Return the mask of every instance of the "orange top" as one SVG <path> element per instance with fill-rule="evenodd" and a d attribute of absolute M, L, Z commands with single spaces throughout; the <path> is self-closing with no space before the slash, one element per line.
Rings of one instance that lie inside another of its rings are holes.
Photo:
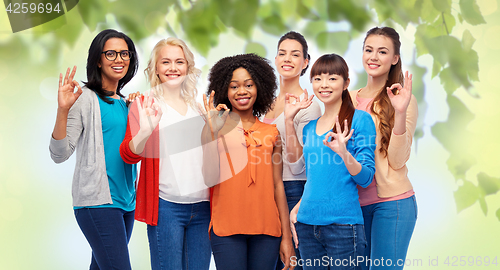
<path fill-rule="evenodd" d="M 261 123 L 257 118 L 251 129 L 245 130 L 239 125 L 226 134 L 218 138 L 218 149 L 220 160 L 220 183 L 213 187 L 213 193 L 211 197 L 212 211 L 210 227 L 217 236 L 228 236 L 238 234 L 264 234 L 277 237 L 281 237 L 281 226 L 278 209 L 274 197 L 274 188 L 272 154 L 279 133 L 275 125 Z"/>

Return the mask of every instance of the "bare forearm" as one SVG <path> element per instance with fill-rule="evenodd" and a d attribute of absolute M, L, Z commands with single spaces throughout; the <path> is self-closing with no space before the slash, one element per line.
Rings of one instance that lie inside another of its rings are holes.
<path fill-rule="evenodd" d="M 141 130 L 140 129 L 136 136 L 135 135 L 129 143 L 130 150 L 135 154 L 137 155 L 141 154 L 144 150 L 146 143 L 149 138 L 151 134 L 151 133 L 146 132 Z"/>
<path fill-rule="evenodd" d="M 288 162 L 293 163 L 297 161 L 302 155 L 303 151 L 302 145 L 300 144 L 299 139 L 297 136 L 295 127 L 293 121 L 294 120 L 286 120 L 285 122 L 286 136 L 286 158 Z"/>
<path fill-rule="evenodd" d="M 204 178 L 205 183 L 208 187 L 212 187 L 219 183 L 220 173 L 220 159 L 218 151 L 217 142 L 217 133 L 212 134 L 209 127 L 205 126 L 202 132 L 202 138 L 201 138 L 203 153 L 203 164 L 202 171 Z"/>
<path fill-rule="evenodd" d="M 57 112 L 56 121 L 52 135 L 52 137 L 56 140 L 60 140 L 65 138 L 66 137 L 67 129 L 66 131 L 67 126 L 67 122 L 69 111 L 70 110 L 59 108 L 58 108 Z"/>

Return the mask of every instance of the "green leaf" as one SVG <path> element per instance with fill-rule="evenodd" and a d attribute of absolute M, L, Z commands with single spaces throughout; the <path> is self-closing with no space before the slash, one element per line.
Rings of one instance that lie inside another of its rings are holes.
<path fill-rule="evenodd" d="M 376 11 L 376 13 L 380 22 L 383 22 L 390 18 L 394 16 L 394 10 L 389 3 L 385 0 L 377 0 L 373 2 L 373 7 Z"/>
<path fill-rule="evenodd" d="M 97 24 L 106 21 L 105 17 L 108 12 L 109 1 L 89 0 L 84 1 L 80 1 L 77 7 L 80 14 L 84 23 L 89 29 L 92 32 L 96 30 Z"/>
<path fill-rule="evenodd" d="M 442 68 L 442 67 L 438 61 L 434 60 L 433 63 L 432 73 L 431 78 L 433 78 L 441 72 Z"/>
<path fill-rule="evenodd" d="M 500 222 L 500 208 L 496 211 L 496 215 Z"/>
<path fill-rule="evenodd" d="M 376 0 L 373 5 L 378 15 L 379 21 L 383 22 L 389 19 L 399 24 L 404 28 L 406 28 L 409 22 L 413 22 L 418 23 L 422 8 L 423 0 L 408 0 L 404 1 L 390 0 Z"/>
<path fill-rule="evenodd" d="M 457 210 L 457 212 L 460 212 L 465 209 L 471 206 L 477 201 L 479 197 L 479 193 L 477 188 L 475 185 L 468 181 L 464 180 L 464 184 L 458 188 L 458 190 L 454 192 L 454 196 L 456 204 Z"/>
<path fill-rule="evenodd" d="M 351 26 L 355 29 L 359 31 L 363 31 L 366 25 L 369 21 L 370 16 L 367 11 L 364 5 L 359 5 L 354 2 L 350 1 L 340 0 L 329 0 L 328 3 L 328 15 L 330 21 L 340 21 L 344 19 L 350 22 Z"/>
<path fill-rule="evenodd" d="M 67 20 L 67 24 L 60 28 L 58 31 L 54 31 L 59 40 L 65 41 L 70 47 L 73 47 L 84 29 L 84 25 L 82 21 L 80 16 L 72 16 L 71 20 Z M 74 10 L 70 13 L 66 13 L 69 14 L 77 14 L 79 13 L 75 10 Z"/>
<path fill-rule="evenodd" d="M 465 30 L 464 31 L 462 37 L 462 45 L 465 51 L 469 51 L 473 48 L 472 47 L 476 40 L 472 35 L 470 31 L 467 29 Z"/>
<path fill-rule="evenodd" d="M 324 21 L 309 21 L 311 22 L 307 22 L 306 26 L 304 28 L 301 33 L 307 38 L 315 38 L 319 33 L 324 32 L 327 30 L 327 23 Z"/>
<path fill-rule="evenodd" d="M 271 16 L 275 11 L 274 11 L 275 9 L 273 5 L 275 4 L 272 2 L 267 2 L 265 3 L 261 3 L 257 12 L 257 16 L 260 18 L 263 18 Z"/>
<path fill-rule="evenodd" d="M 219 17 L 223 17 L 227 16 L 231 18 L 230 22 L 230 26 L 244 34 L 245 37 L 249 38 L 251 34 L 253 27 L 257 20 L 257 12 L 259 3 L 258 0 L 248 0 L 244 1 L 238 1 L 233 3 L 230 7 L 230 13 L 219 13 Z"/>
<path fill-rule="evenodd" d="M 479 191 L 478 201 L 480 205 L 481 209 L 482 210 L 484 215 L 486 216 L 487 214 L 488 209 L 485 199 L 484 195 L 480 192 Z"/>
<path fill-rule="evenodd" d="M 483 190 L 485 195 L 489 195 L 496 194 L 500 189 L 500 178 L 495 178 L 490 176 L 483 172 L 482 172 L 477 175 L 478 182 L 478 186 Z"/>
<path fill-rule="evenodd" d="M 460 86 L 455 79 L 454 75 L 452 71 L 448 66 L 447 68 L 445 68 L 440 72 L 439 77 L 444 88 L 448 94 L 451 94 L 457 90 Z"/>
<path fill-rule="evenodd" d="M 315 6 L 318 13 L 318 14 L 322 20 L 326 20 L 330 17 L 329 12 L 328 6 L 329 8 L 328 1 L 315 1 Z"/>
<path fill-rule="evenodd" d="M 179 16 L 179 22 L 188 39 L 191 43 L 201 55 L 206 57 L 211 47 L 217 45 L 220 30 L 217 26 L 218 16 L 218 8 L 216 5 L 203 1 L 196 1 L 192 8 L 184 12 L 183 16 Z"/>
<path fill-rule="evenodd" d="M 431 131 L 434 136 L 450 154 L 450 156 L 447 163 L 449 171 L 454 175 L 456 179 L 464 179 L 466 173 L 476 162 L 475 158 L 468 151 L 468 149 L 462 146 L 464 141 L 475 136 L 471 132 L 466 130 L 467 125 L 471 122 L 474 116 L 468 109 L 462 101 L 449 93 L 447 97 L 447 102 L 449 106 L 449 112 L 447 122 L 437 122 L 431 129 Z"/>
<path fill-rule="evenodd" d="M 302 0 L 296 0 L 297 2 L 296 13 L 300 16 L 305 19 L 313 20 L 317 20 L 320 18 L 318 14 L 305 5 L 304 4 Z"/>
<path fill-rule="evenodd" d="M 344 55 L 348 48 L 349 43 L 350 39 L 350 33 L 343 31 L 337 32 L 323 32 L 318 34 L 316 38 L 316 42 L 318 46 L 319 50 L 325 53 L 335 53 L 340 55 Z"/>
<path fill-rule="evenodd" d="M 472 25 L 475 25 L 482 24 L 486 23 L 482 15 L 476 2 L 476 0 L 460 0 L 459 3 L 461 14 L 466 22 Z"/>
<path fill-rule="evenodd" d="M 411 66 L 409 66 L 409 70 L 413 77 L 412 92 L 416 99 L 417 99 L 419 116 L 417 121 L 417 125 L 414 136 L 414 140 L 417 142 L 420 138 L 422 138 L 424 134 L 423 130 L 424 124 L 424 117 L 426 113 L 427 108 L 427 104 L 425 100 L 425 92 L 424 77 L 427 72 L 427 68 L 416 65 L 416 53 L 414 53 L 413 61 Z"/>
<path fill-rule="evenodd" d="M 276 36 L 281 36 L 287 29 L 281 17 L 275 14 L 272 15 L 263 19 L 260 23 L 261 28 L 266 32 Z"/>
<path fill-rule="evenodd" d="M 435 21 L 437 17 L 442 13 L 434 7 L 432 0 L 420 0 L 422 1 L 421 8 L 422 12 L 421 13 L 421 18 L 424 23 L 430 23 Z"/>
<path fill-rule="evenodd" d="M 245 48 L 245 53 L 254 53 L 260 56 L 265 58 L 267 55 L 266 47 L 261 44 L 256 42 L 248 42 Z"/>
<path fill-rule="evenodd" d="M 453 15 L 449 13 L 441 13 L 441 16 L 436 20 L 434 24 L 437 29 L 439 29 L 441 28 L 443 33 L 446 33 L 448 36 L 450 32 L 451 33 L 456 24 L 456 21 Z"/>
<path fill-rule="evenodd" d="M 479 65 L 478 67 L 479 58 L 477 52 L 474 50 L 470 50 L 464 57 L 466 61 L 463 68 L 466 70 L 467 74 L 471 80 L 475 81 L 479 81 Z M 466 88 L 467 91 L 470 88 Z"/>
<path fill-rule="evenodd" d="M 432 0 L 432 3 L 435 8 L 440 12 L 451 13 L 451 0 Z"/>
<path fill-rule="evenodd" d="M 429 39 L 422 37 L 421 43 L 417 47 L 418 51 L 419 46 L 426 47 L 429 53 L 434 57 L 434 61 L 438 61 L 439 65 L 446 67 L 439 74 L 446 91 L 449 93 L 453 93 L 458 87 L 470 88 L 472 85 L 470 81 L 469 74 L 476 76 L 477 64 L 477 54 L 472 50 L 465 52 L 461 42 L 455 37 L 446 35 Z M 468 69 L 472 69 L 469 72 Z"/>
<path fill-rule="evenodd" d="M 428 54 L 432 51 L 437 50 L 441 50 L 441 47 L 439 46 L 436 47 L 431 41 L 433 38 L 442 36 L 443 33 L 433 25 L 429 24 L 422 24 L 418 26 L 417 25 L 417 29 L 415 33 L 415 44 L 417 51 L 417 57 L 423 55 Z"/>

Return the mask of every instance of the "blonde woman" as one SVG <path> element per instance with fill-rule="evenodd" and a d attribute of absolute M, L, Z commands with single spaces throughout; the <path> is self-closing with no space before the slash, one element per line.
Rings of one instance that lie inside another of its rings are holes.
<path fill-rule="evenodd" d="M 197 94 L 196 83 L 201 71 L 195 67 L 193 54 L 182 40 L 175 38 L 168 38 L 157 43 L 153 50 L 145 72 L 151 85 L 151 91 L 138 100 L 132 105 L 126 135 L 120 149 L 123 159 L 128 163 L 136 163 L 142 160 L 137 193 L 136 219 L 146 223 L 150 248 L 152 269 L 209 269 L 211 253 L 210 242 L 207 234 L 210 218 L 209 192 L 202 177 L 202 150 L 200 144 L 201 132 L 205 122 L 199 113 L 195 100 Z"/>

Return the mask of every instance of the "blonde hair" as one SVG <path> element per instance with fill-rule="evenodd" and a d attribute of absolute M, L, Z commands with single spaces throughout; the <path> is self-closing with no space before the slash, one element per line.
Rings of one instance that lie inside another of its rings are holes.
<path fill-rule="evenodd" d="M 168 37 L 170 38 L 160 40 L 155 46 L 152 51 L 147 67 L 144 72 L 149 82 L 154 95 L 158 99 L 164 102 L 162 84 L 156 72 L 157 66 L 157 62 L 160 52 L 163 47 L 168 45 L 180 47 L 183 51 L 188 66 L 186 78 L 181 85 L 181 94 L 185 102 L 193 108 L 196 109 L 196 102 L 195 100 L 198 92 L 196 88 L 197 81 L 201 74 L 201 70 L 195 67 L 194 56 L 183 40 L 173 37 Z"/>

